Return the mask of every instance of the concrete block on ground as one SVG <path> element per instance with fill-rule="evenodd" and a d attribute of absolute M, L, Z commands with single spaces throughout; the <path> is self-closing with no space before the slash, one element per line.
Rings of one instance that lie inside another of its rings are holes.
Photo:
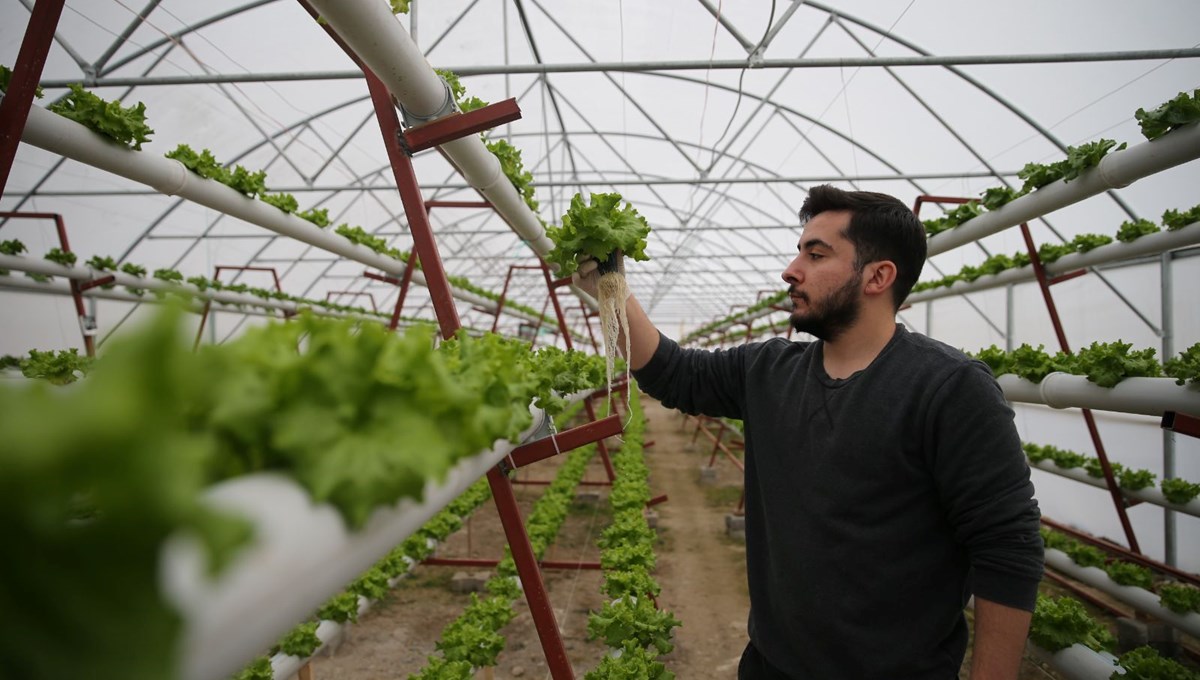
<path fill-rule="evenodd" d="M 482 592 L 486 590 L 486 583 L 490 577 L 490 572 L 486 571 L 477 571 L 475 572 L 456 572 L 452 577 L 450 587 L 452 592 L 459 593 L 465 593 Z"/>
<path fill-rule="evenodd" d="M 1126 617 L 1119 617 L 1116 619 L 1117 627 L 1118 653 L 1124 653 L 1141 646 L 1149 645 L 1149 634 L 1146 622 Z"/>
<path fill-rule="evenodd" d="M 652 529 L 657 529 L 659 521 L 659 516 L 657 512 L 653 510 L 646 510 L 645 515 L 648 526 Z"/>
<path fill-rule="evenodd" d="M 576 502 L 584 505 L 595 506 L 599 505 L 601 500 L 601 495 L 599 491 L 591 490 L 578 490 L 575 497 Z"/>
<path fill-rule="evenodd" d="M 703 466 L 699 468 L 700 472 L 700 483 L 707 486 L 716 484 L 717 480 L 717 471 L 715 467 Z"/>
<path fill-rule="evenodd" d="M 743 515 L 727 514 L 725 518 L 726 533 L 731 538 L 742 541 L 745 541 L 745 519 Z"/>

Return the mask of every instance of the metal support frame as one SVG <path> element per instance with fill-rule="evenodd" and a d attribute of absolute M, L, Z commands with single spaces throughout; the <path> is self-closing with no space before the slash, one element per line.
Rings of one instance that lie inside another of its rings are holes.
<path fill-rule="evenodd" d="M 714 445 L 707 465 L 708 469 L 713 467 L 718 453 L 723 453 L 737 469 L 744 474 L 744 463 L 733 454 L 722 440 L 726 431 L 731 430 L 724 421 L 706 416 L 696 416 L 696 430 L 693 434 L 692 442 L 693 446 L 699 434 L 703 433 Z M 740 497 L 733 514 L 739 516 L 744 515 L 745 493 L 744 480 Z M 720 425 L 718 431 L 715 435 L 705 426 L 706 422 L 716 422 Z M 688 417 L 685 413 L 684 422 L 685 427 Z"/>
<path fill-rule="evenodd" d="M 1134 529 L 1128 517 L 1126 500 L 1121 493 L 1106 452 L 1094 417 L 1090 409 L 1083 408 L 1081 412 L 1101 466 L 1104 478 L 1130 548 L 1135 553 L 1141 553 Z M 1027 224 L 1022 222 L 1020 228 L 1040 290 L 1062 351 L 1068 354 L 1072 351 L 1066 337 L 1050 288 L 1053 282 L 1048 278 Z"/>
<path fill-rule="evenodd" d="M 0 100 L 0 196 L 3 195 L 27 119 L 59 20 L 66 0 L 39 0 L 32 9 L 7 91 Z"/>
<path fill-rule="evenodd" d="M 398 326 L 402 310 L 412 279 L 413 273 L 419 266 L 419 256 L 413 250 L 406 261 L 403 276 L 399 279 L 386 275 L 376 274 L 370 271 L 365 271 L 364 276 L 370 279 L 392 284 L 400 288 L 389 324 L 389 330 L 395 330 Z"/>
<path fill-rule="evenodd" d="M 79 324 L 86 355 L 90 357 L 95 357 L 96 347 L 95 341 L 96 321 L 94 317 L 87 314 L 83 301 L 82 292 L 95 286 L 106 285 L 113 281 L 113 277 L 109 276 L 81 284 L 78 280 L 70 279 L 68 281 Z M 65 223 L 61 214 L 55 213 L 21 212 L 0 212 L 0 219 L 48 219 L 54 221 L 56 232 L 62 251 L 68 253 L 72 252 L 69 245 Z"/>
<path fill-rule="evenodd" d="M 365 76 L 382 137 L 413 237 L 413 246 L 407 273 L 411 272 L 414 256 L 420 259 L 442 338 L 452 338 L 461 325 L 458 313 L 412 164 L 408 141 L 401 129 L 400 121 L 387 88 L 330 27 L 325 30 L 356 64 Z M 511 482 L 499 465 L 487 472 L 488 481 L 546 659 L 551 676 L 556 680 L 573 680 L 574 676 L 534 553 L 518 507 Z M 463 131 L 438 120 L 421 127 L 424 139 L 435 145 L 463 135 Z M 315 18 L 317 13 L 303 0 L 297 0 Z"/>
<path fill-rule="evenodd" d="M 271 273 L 277 292 L 283 293 L 280 278 L 277 271 L 274 267 L 256 266 L 219 265 L 215 267 L 213 280 L 218 282 L 222 271 L 258 271 Z M 206 299 L 201 311 L 201 317 L 193 347 L 195 349 L 200 346 L 204 331 L 211 311 L 212 299 Z M 284 311 L 284 319 L 290 318 L 294 314 Z"/>

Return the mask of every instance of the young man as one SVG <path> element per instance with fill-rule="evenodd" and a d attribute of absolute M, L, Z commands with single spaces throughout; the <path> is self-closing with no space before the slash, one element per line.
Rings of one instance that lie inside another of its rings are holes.
<path fill-rule="evenodd" d="M 1042 571 L 1043 548 L 1038 532 L 1039 511 L 1010 409 L 986 366 L 943 344 L 897 325 L 894 315 L 919 276 L 926 254 L 925 233 L 915 215 L 893 196 L 813 187 L 799 213 L 803 226 L 796 257 L 783 273 L 793 305 L 792 326 L 819 339 L 802 344 L 776 339 L 715 352 L 683 349 L 656 330 L 634 297 L 629 297 L 630 364 L 642 389 L 668 406 L 691 413 L 744 420 L 747 566 L 751 604 L 748 645 L 739 666 L 739 679 L 957 679 L 968 639 L 963 609 L 974 593 L 975 636 L 972 679 L 1016 678 Z M 595 290 L 594 263 L 585 263 L 582 284 Z"/>

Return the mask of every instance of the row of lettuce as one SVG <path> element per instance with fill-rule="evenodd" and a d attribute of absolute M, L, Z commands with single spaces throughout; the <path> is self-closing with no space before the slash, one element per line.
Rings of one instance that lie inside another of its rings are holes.
<path fill-rule="evenodd" d="M 616 476 L 609 499 L 613 510 L 613 523 L 603 531 L 599 542 L 604 580 L 601 591 L 610 599 L 600 610 L 590 614 L 588 625 L 589 637 L 602 639 L 612 651 L 586 676 L 586 680 L 615 680 L 621 678 L 647 678 L 653 680 L 670 680 L 675 677 L 657 657 L 673 650 L 673 629 L 682 624 L 672 614 L 659 608 L 655 599 L 660 592 L 660 586 L 652 576 L 656 562 L 654 546 L 658 535 L 647 523 L 645 509 L 650 497 L 647 468 L 644 457 L 645 419 L 638 390 L 631 385 L 629 390 L 631 418 L 624 432 L 621 448 L 611 458 Z"/>
<path fill-rule="evenodd" d="M 1085 171 L 1098 165 L 1109 152 L 1123 150 L 1127 144 L 1118 145 L 1114 140 L 1102 139 L 1067 148 L 1067 158 L 1048 164 L 1028 162 L 1017 175 L 1024 182 L 1020 189 L 1004 186 L 983 190 L 980 201 L 972 200 L 946 212 L 942 217 L 924 221 L 926 231 L 930 238 L 955 228 L 988 211 L 997 210 L 1014 200 L 1060 180 L 1067 182 L 1075 180 Z M 1155 140 L 1173 131 L 1200 121 L 1200 88 L 1190 93 L 1182 92 L 1150 111 L 1139 108 L 1134 115 L 1146 140 Z"/>
<path fill-rule="evenodd" d="M 134 332 L 113 340 L 85 378 L 64 389 L 41 381 L 0 382 L 0 509 L 10 530 L 9 549 L 26 558 L 5 561 L 0 572 L 29 635 L 0 637 L 0 653 L 22 677 L 62 677 L 84 662 L 96 677 L 169 677 L 181 618 L 158 593 L 158 555 L 166 536 L 183 529 L 195 533 L 207 548 L 214 575 L 253 537 L 252 527 L 240 517 L 214 511 L 202 502 L 203 490 L 222 480 L 263 470 L 286 475 L 307 490 L 315 502 L 332 504 L 355 530 L 375 508 L 406 498 L 420 499 L 427 480 L 440 480 L 460 460 L 491 448 L 496 439 L 513 439 L 531 424 L 530 402 L 555 414 L 566 404 L 560 395 L 603 386 L 604 361 L 596 357 L 547 347 L 531 353 L 528 345 L 494 336 L 458 337 L 435 346 L 433 329 L 425 325 L 396 335 L 381 326 L 302 315 L 288 323 L 268 323 L 224 344 L 192 348 L 180 310 L 167 308 Z M 102 611 L 107 624 L 62 628 L 61 621 L 90 621 Z M 145 654 L 130 656 L 123 651 L 129 639 L 143 640 Z M 65 644 L 85 657 L 66 659 L 60 652 Z M 73 597 L 61 597 L 62 583 L 71 583 Z"/>
<path fill-rule="evenodd" d="M 993 345 L 972 355 L 988 365 L 996 377 L 1012 373 L 1037 385 L 1051 373 L 1060 372 L 1083 376 L 1100 387 L 1113 388 L 1126 378 L 1137 377 L 1171 377 L 1179 385 L 1200 385 L 1200 343 L 1196 343 L 1163 363 L 1158 362 L 1155 348 L 1133 350 L 1131 344 L 1118 340 L 1110 343 L 1096 342 L 1073 353 L 1059 352 L 1049 355 L 1042 344 L 1035 348 L 1026 342 L 1010 352 Z"/>
<path fill-rule="evenodd" d="M 1032 643 L 1049 652 L 1055 653 L 1077 644 L 1082 645 L 1097 652 L 1114 652 L 1117 641 L 1108 629 L 1089 614 L 1083 603 L 1069 596 L 1053 597 L 1039 596 L 1033 616 L 1029 636 Z M 1164 657 L 1151 646 L 1140 646 L 1117 657 L 1118 668 L 1114 668 L 1109 680 L 1196 680 L 1200 675 L 1190 668 L 1172 659 Z"/>
<path fill-rule="evenodd" d="M 1051 445 L 1041 445 L 1025 441 L 1023 448 L 1027 458 L 1033 464 L 1050 461 L 1062 470 L 1082 469 L 1092 478 L 1103 478 L 1103 472 L 1099 458 L 1087 456 L 1076 452 Z M 1110 461 L 1110 467 L 1119 487 L 1127 491 L 1138 491 L 1155 487 L 1156 475 L 1150 470 L 1129 468 L 1115 461 Z M 1200 495 L 1200 485 L 1181 478 L 1164 478 L 1158 486 L 1167 502 L 1185 506 Z"/>
<path fill-rule="evenodd" d="M 941 217 L 923 221 L 926 232 L 930 238 L 966 223 L 990 210 L 997 210 L 1013 200 L 1060 180 L 1068 182 L 1078 178 L 1084 171 L 1097 165 L 1109 152 L 1126 148 L 1125 144 L 1118 145 L 1112 140 L 1101 140 L 1068 148 L 1066 159 L 1048 164 L 1029 162 L 1017 175 L 1024 182 L 1020 190 L 1005 186 L 989 188 L 982 192 L 980 200 L 971 200 L 947 212 Z M 1139 108 L 1134 115 L 1145 138 L 1151 140 L 1159 138 L 1174 130 L 1200 121 L 1200 88 L 1190 93 L 1183 92 L 1149 111 Z M 913 292 L 948 286 L 959 280 L 972 281 L 980 276 L 1029 265 L 1029 254 L 1019 253 L 1012 255 L 994 255 L 977 267 L 966 267 L 959 273 L 934 281 L 920 282 L 914 287 Z M 1084 252 L 1113 241 L 1106 235 L 1084 234 L 1065 244 L 1043 244 L 1038 251 L 1043 262 L 1049 263 L 1070 252 Z M 684 343 L 702 338 L 760 310 L 784 302 L 787 292 L 781 292 L 761 300 L 747 309 L 707 324 L 685 336 Z M 1160 231 L 1159 227 L 1149 220 L 1139 219 L 1122 223 L 1116 238 L 1123 242 L 1130 242 L 1141 236 Z M 1200 204 L 1186 211 L 1168 210 L 1163 214 L 1163 225 L 1169 230 L 1176 230 L 1200 220 Z"/>
<path fill-rule="evenodd" d="M 1200 613 L 1200 588 L 1168 579 L 1157 579 L 1149 569 L 1134 563 L 1109 557 L 1099 549 L 1059 532 L 1043 527 L 1041 532 L 1046 548 L 1062 551 L 1079 566 L 1101 568 L 1115 584 L 1139 588 L 1158 595 L 1161 606 L 1179 615 L 1192 615 Z M 1052 653 L 1079 644 L 1098 652 L 1115 652 L 1117 642 L 1109 629 L 1089 615 L 1083 603 L 1068 596 L 1057 597 L 1039 596 L 1033 616 L 1029 636 L 1032 643 Z M 1151 646 L 1142 646 L 1119 655 L 1116 662 L 1122 670 L 1114 669 L 1111 678 L 1126 680 L 1192 680 L 1200 677 L 1195 670 L 1160 654 Z"/>
<path fill-rule="evenodd" d="M 1156 233 L 1178 231 L 1200 222 L 1200 203 L 1188 209 L 1168 209 L 1162 215 L 1161 226 L 1147 219 L 1128 220 L 1122 223 L 1114 236 L 1091 233 L 1079 234 L 1066 244 L 1042 243 L 1037 250 L 1039 260 L 1044 264 L 1050 264 L 1069 254 L 1087 252 L 1114 242 L 1131 243 L 1144 236 Z M 1008 270 L 1030 266 L 1032 257 L 1026 252 L 1017 252 L 1010 255 L 1004 254 L 991 255 L 978 265 L 965 265 L 957 272 L 937 279 L 917 282 L 912 289 L 913 293 L 949 287 L 958 282 L 973 282 L 985 276 L 995 275 Z M 684 337 L 684 343 L 699 340 L 740 320 L 756 318 L 759 311 L 781 305 L 787 298 L 787 291 L 782 291 L 764 298 L 742 311 L 702 326 Z M 750 334 L 755 337 L 765 332 L 773 332 L 774 325 L 769 324 L 751 329 Z"/>
<path fill-rule="evenodd" d="M 1017 252 L 1011 255 L 1001 254 L 991 255 L 978 265 L 966 265 L 957 273 L 948 275 L 936 280 L 920 281 L 911 289 L 914 293 L 950 286 L 959 281 L 973 282 L 984 276 L 995 275 L 1007 270 L 1022 268 L 1031 265 L 1031 256 L 1024 252 Z M 1124 243 L 1131 243 L 1144 236 L 1165 231 L 1177 231 L 1200 221 L 1200 203 L 1186 210 L 1170 209 L 1164 212 L 1160 226 L 1147 219 L 1128 220 L 1122 223 L 1115 234 L 1115 240 Z M 1114 242 L 1114 237 L 1102 234 L 1084 233 L 1076 236 L 1069 242 L 1060 244 L 1044 243 L 1039 246 L 1037 251 L 1039 259 L 1043 264 L 1052 264 L 1062 257 L 1074 253 L 1085 253 Z"/>
<path fill-rule="evenodd" d="M 281 291 L 251 286 L 243 283 L 227 283 L 201 276 L 186 277 L 180 272 L 172 268 L 158 268 L 148 275 L 155 280 L 181 287 L 176 291 L 152 290 L 153 294 L 160 300 L 168 294 L 187 295 L 191 292 L 181 286 L 185 283 L 193 286 L 202 293 L 209 290 L 251 295 L 266 300 L 286 302 L 325 310 L 386 318 L 391 316 L 359 307 L 290 295 Z M 113 257 L 95 255 L 85 261 L 85 265 L 96 272 L 105 273 L 121 273 L 137 278 L 147 278 L 148 268 L 132 262 L 117 263 Z M 75 267 L 78 261 L 78 255 L 55 246 L 44 254 L 43 259 L 67 267 Z M 0 255 L 20 256 L 28 251 L 24 243 L 17 239 L 0 241 Z M 34 272 L 25 272 L 26 277 L 42 283 L 50 282 L 55 277 Z M 146 295 L 147 289 L 132 286 L 124 286 L 128 293 L 140 297 Z M 103 284 L 100 289 L 109 290 L 116 288 L 115 284 Z M 0 276 L 10 276 L 10 271 L 0 269 Z"/>
<path fill-rule="evenodd" d="M 221 183 L 249 198 L 255 198 L 323 229 L 332 225 L 327 208 L 302 209 L 294 195 L 283 192 L 271 193 L 267 188 L 267 176 L 264 170 L 253 171 L 241 165 L 222 163 L 208 148 L 197 151 L 187 144 L 181 144 L 164 155 L 181 163 L 197 176 Z M 98 134 L 128 149 L 139 151 L 155 131 L 146 124 L 145 107 L 141 102 L 131 107 L 123 107 L 119 101 L 107 101 L 77 84 L 72 84 L 67 94 L 46 108 L 51 111 L 83 125 Z M 538 203 L 533 197 L 532 174 L 524 169 L 520 151 L 504 140 L 486 141 L 487 148 L 500 160 L 502 169 L 533 212 L 537 213 Z M 353 243 L 364 246 L 379 254 L 404 262 L 408 261 L 409 253 L 389 246 L 385 239 L 370 234 L 360 226 L 343 223 L 333 228 L 335 232 Z M 451 84 L 460 108 L 465 111 L 487 105 L 476 98 L 464 98 L 465 90 L 451 72 L 439 71 Z M 473 284 L 464 276 L 449 276 L 452 286 L 498 302 L 500 295 Z M 551 324 L 543 314 L 521 303 L 508 300 L 505 305 Z M 0 90 L 6 90 L 12 71 L 0 64 Z M 203 289 L 202 276 L 187 279 Z M 59 254 L 48 258 L 72 256 L 59 250 Z M 111 263 L 111 271 L 117 268 L 110 258 L 101 258 Z M 247 288 L 251 294 L 261 294 Z"/>

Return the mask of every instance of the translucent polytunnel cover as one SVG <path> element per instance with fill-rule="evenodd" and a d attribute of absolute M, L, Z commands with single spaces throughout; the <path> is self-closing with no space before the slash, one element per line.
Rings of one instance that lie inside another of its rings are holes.
<path fill-rule="evenodd" d="M 434 67 L 456 70 L 469 94 L 491 102 L 515 96 L 523 117 L 490 133 L 517 145 L 532 176 L 542 219 L 556 224 L 574 193 L 619 191 L 651 222 L 650 261 L 629 268 L 630 285 L 665 332 L 678 335 L 754 303 L 761 293 L 780 290 L 779 274 L 796 242 L 797 211 L 808 186 L 820 183 L 892 193 L 910 205 L 921 194 L 976 197 L 984 187 L 1022 183 L 1014 174 L 1027 162 L 1060 160 L 1066 147 L 1104 137 L 1135 144 L 1142 140 L 1132 114 L 1198 85 L 1196 58 L 1136 58 L 1139 52 L 1194 48 L 1200 5 L 1183 1 L 1131 5 L 1117 2 L 1013 3 L 983 7 L 951 2 L 764 2 L 560 3 L 536 0 L 427 3 L 417 0 L 408 15 L 397 15 Z M 326 207 L 335 224 L 359 225 L 405 251 L 412 243 L 364 81 L 351 60 L 297 2 L 95 2 L 66 2 L 43 75 L 46 106 L 79 80 L 107 99 L 144 103 L 153 135 L 142 151 L 157 156 L 183 143 L 267 174 L 267 187 L 296 195 L 301 208 Z M 363 265 L 25 144 L 19 148 L 0 209 L 61 213 L 75 251 L 211 277 L 217 265 L 273 267 L 288 294 L 382 309 L 394 305 L 397 287 L 363 277 Z M 431 215 L 448 271 L 499 293 L 513 264 L 534 264 L 532 253 L 492 210 L 438 208 Z M 1111 231 L 1130 217 L 1151 217 L 1195 199 L 1197 168 L 1186 164 L 1055 213 L 1032 226 L 1038 243 L 1087 231 Z M 0 300 L 35 322 L 5 329 L 2 351 L 62 343 L 58 326 L 74 323 L 71 301 L 2 291 Z M 440 154 L 420 153 L 414 162 L 427 199 L 479 200 Z M 925 279 L 1022 245 L 1017 230 L 1009 230 L 933 259 Z M 0 25 L 0 63 L 14 65 L 29 14 L 27 0 L 7 0 Z M 22 238 L 34 256 L 56 244 L 48 223 L 5 220 L 5 238 Z M 509 289 L 514 298 L 540 310 L 547 296 L 536 272 L 516 270 Z M 96 314 L 102 334 L 126 316 L 130 303 L 101 300 Z M 870 57 L 950 57 L 940 62 L 881 67 L 862 64 Z M 422 290 L 406 301 L 405 316 L 432 316 Z M 223 274 L 252 285 L 273 286 L 268 271 Z M 219 317 L 219 340 L 242 324 L 236 314 Z M 490 322 L 464 304 L 467 325 Z"/>
<path fill-rule="evenodd" d="M 571 2 L 563 0 L 412 0 L 409 13 L 394 17 L 435 67 L 456 71 L 468 94 L 490 102 L 516 98 L 522 118 L 487 133 L 520 149 L 543 221 L 556 224 L 576 192 L 620 192 L 652 225 L 647 262 L 628 265 L 629 285 L 665 334 L 680 338 L 783 289 L 780 273 L 796 249 L 799 204 L 817 183 L 893 194 L 910 206 L 921 196 L 973 199 L 990 187 L 1021 187 L 1026 163 L 1058 163 L 1072 147 L 1108 138 L 1133 150 L 1147 143 L 1133 114 L 1200 87 L 1200 3 L 1189 0 L 965 3 L 948 0 Z M 413 243 L 365 81 L 356 65 L 304 7 L 293 0 L 66 0 L 42 76 L 45 108 L 79 82 L 105 99 L 143 103 L 153 134 L 140 153 L 157 158 L 183 144 L 265 175 L 269 191 L 294 194 L 300 210 L 326 209 L 332 225 L 356 226 L 402 252 Z M 58 214 L 80 262 L 96 257 L 261 288 L 391 314 L 398 286 L 365 276 L 371 266 L 22 142 L 0 201 L 0 210 Z M 1200 313 L 1194 299 L 1200 268 L 1194 239 L 1105 266 L 1053 288 L 1066 337 L 1072 347 L 1120 339 L 1170 355 L 1200 341 Z M 919 299 L 898 314 L 904 324 L 958 347 L 1058 345 L 1039 287 L 1025 279 L 1012 286 Z M 494 210 L 456 207 L 429 212 L 447 272 L 531 308 L 552 313 L 534 253 Z M 1118 189 L 1072 200 L 1029 219 L 1033 244 L 1064 244 L 1085 233 L 1113 236 L 1123 224 L 1200 204 L 1200 156 L 1194 128 L 1187 157 Z M 15 270 L 0 278 L 0 355 L 80 346 L 79 315 L 64 281 L 41 284 Z M 1111 413 L 1100 420 L 1112 456 L 1126 465 L 1200 481 L 1200 453 L 1193 438 L 1163 444 L 1155 419 Z M 1123 536 L 1107 493 L 1035 471 L 1043 512 L 1111 537 Z M 1191 517 L 1177 524 L 1141 507 L 1131 517 L 1148 553 L 1200 569 L 1200 531 Z M 1028 252 L 1020 230 L 1009 227 L 929 258 L 921 279 L 930 283 L 999 254 Z M 1017 423 L 1026 439 L 1092 452 L 1078 412 L 1017 405 Z M 154 305 L 119 290 L 89 292 L 84 308 L 100 344 Z M 413 158 L 425 200 L 480 201 L 480 196 L 440 153 L 425 150 Z M 0 217 L 0 241 L 21 240 L 34 262 L 60 243 L 51 220 Z M 1 0 L 0 64 L 16 65 L 33 0 Z M 207 319 L 203 338 L 220 343 L 266 318 L 261 310 L 219 305 Z M 434 318 L 426 289 L 415 288 L 404 302 L 403 318 Z M 487 330 L 495 318 L 477 303 L 458 303 L 465 325 Z M 786 332 L 786 314 L 765 331 L 744 324 L 723 342 Z M 579 301 L 565 295 L 567 320 L 583 337 L 586 324 Z M 504 314 L 495 327 L 505 333 L 530 332 L 527 319 Z M 925 198 L 921 218 L 936 218 L 956 203 Z M 544 329 L 546 343 L 564 343 Z"/>

